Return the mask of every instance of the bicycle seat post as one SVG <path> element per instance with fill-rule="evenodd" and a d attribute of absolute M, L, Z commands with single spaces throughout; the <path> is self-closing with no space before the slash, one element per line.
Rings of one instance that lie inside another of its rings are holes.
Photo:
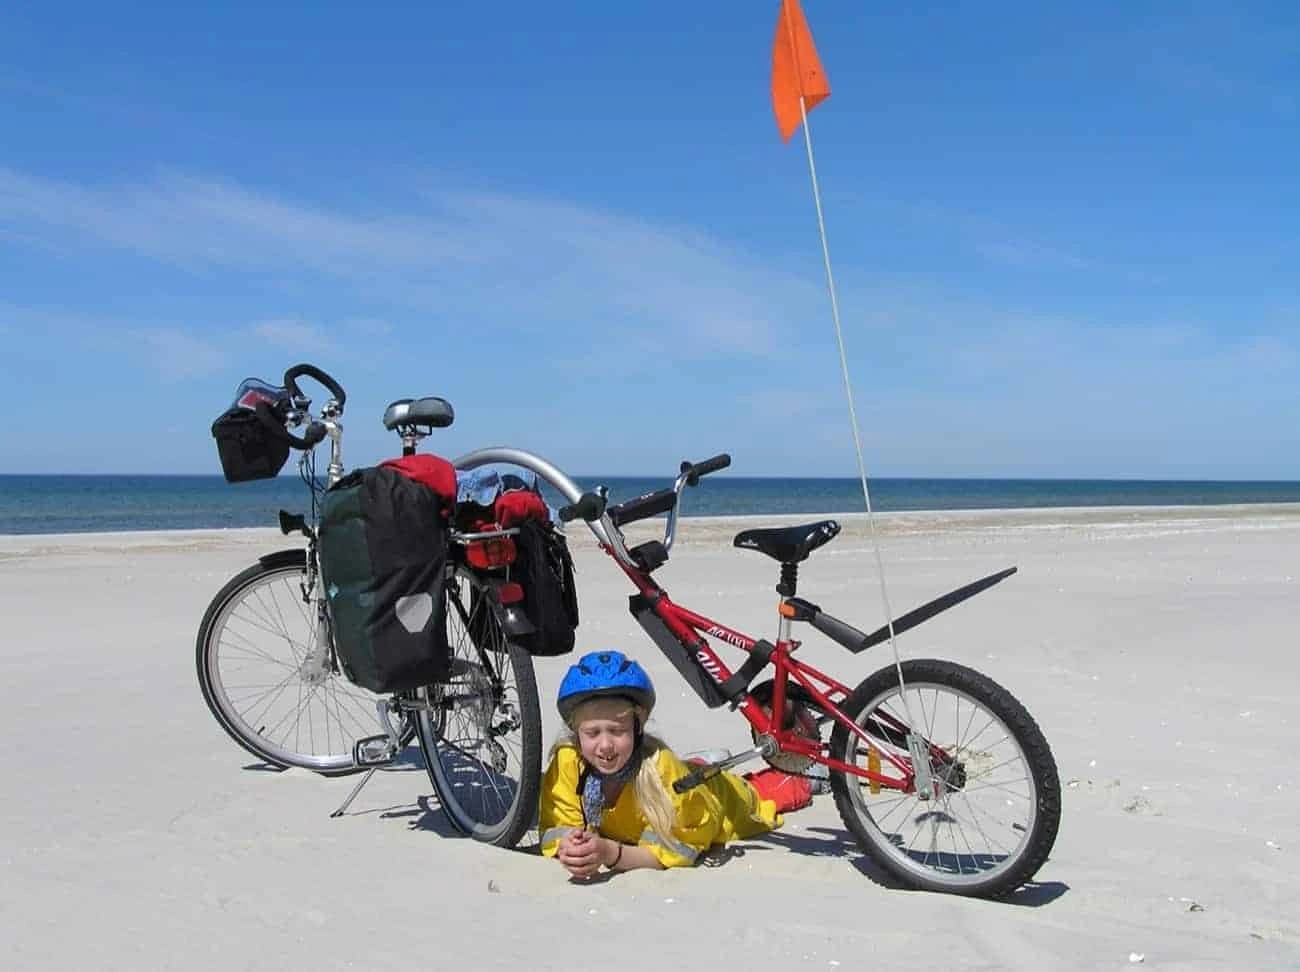
<path fill-rule="evenodd" d="M 794 596 L 797 591 L 797 583 L 798 565 L 794 562 L 782 562 L 780 580 L 775 589 L 781 596 L 781 600 L 778 604 L 779 622 L 778 626 L 777 643 L 781 645 L 791 645 L 792 637 L 792 619 L 783 608 L 787 599 Z"/>
<path fill-rule="evenodd" d="M 780 580 L 775 590 L 784 597 L 794 597 L 797 592 L 797 586 L 798 564 L 794 562 L 782 562 Z"/>
<path fill-rule="evenodd" d="M 410 456 L 416 454 L 418 442 L 429 434 L 414 425 L 398 425 L 397 430 L 403 445 L 402 456 Z"/>

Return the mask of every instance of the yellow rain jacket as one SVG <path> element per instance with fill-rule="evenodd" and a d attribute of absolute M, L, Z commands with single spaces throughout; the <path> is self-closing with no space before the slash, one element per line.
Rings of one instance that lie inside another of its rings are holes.
<path fill-rule="evenodd" d="M 627 844 L 645 847 L 666 867 L 693 865 L 704 850 L 731 840 L 755 836 L 780 826 L 783 821 L 771 800 L 761 800 L 745 779 L 723 772 L 681 795 L 674 792 L 671 785 L 694 769 L 665 748 L 652 757 L 675 807 L 675 822 L 672 838 L 666 841 L 656 834 L 639 808 L 631 781 L 624 785 L 615 803 L 604 810 L 601 820 L 591 822 L 602 836 Z M 562 746 L 556 751 L 545 773 L 540 800 L 539 825 L 542 853 L 548 857 L 556 856 L 560 840 L 568 833 L 585 827 L 579 783 L 585 765 L 576 747 Z"/>

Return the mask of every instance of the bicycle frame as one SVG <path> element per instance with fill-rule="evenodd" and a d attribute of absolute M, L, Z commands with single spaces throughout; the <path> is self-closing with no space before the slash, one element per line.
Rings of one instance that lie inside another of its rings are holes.
<path fill-rule="evenodd" d="M 739 710 L 757 734 L 770 738 L 781 752 L 809 757 L 829 768 L 861 777 L 881 786 L 906 792 L 912 790 L 914 775 L 909 762 L 873 744 L 866 731 L 841 711 L 840 705 L 851 693 L 851 688 L 793 655 L 801 643 L 791 638 L 791 621 L 782 615 L 777 640 L 766 662 L 773 667 L 773 688 L 769 712 L 748 690 L 730 705 Z M 721 642 L 752 656 L 760 641 L 672 601 L 668 594 L 645 572 L 619 564 L 681 646 L 720 687 L 734 674 L 705 637 Z M 843 725 L 881 759 L 893 765 L 900 775 L 891 776 L 834 759 L 823 752 L 824 744 L 784 728 L 791 680 L 803 688 L 826 716 Z M 878 710 L 872 718 L 905 734 L 908 728 L 890 715 Z"/>
<path fill-rule="evenodd" d="M 767 660 L 774 670 L 770 714 L 747 689 L 732 702 L 759 735 L 770 739 L 780 751 L 810 758 L 832 769 L 863 778 L 875 785 L 910 793 L 915 786 L 911 760 L 898 757 L 873 743 L 868 732 L 843 713 L 839 705 L 852 693 L 849 687 L 793 655 L 801 643 L 791 638 L 791 620 L 781 615 L 778 639 Z M 685 652 L 720 687 L 734 674 L 703 636 L 726 643 L 752 657 L 761 642 L 676 603 L 631 556 L 618 529 L 605 513 L 599 519 L 586 523 L 604 552 L 611 556 Z M 803 688 L 826 716 L 844 726 L 874 754 L 869 765 L 891 764 L 897 776 L 831 759 L 822 743 L 782 728 L 787 714 L 788 690 L 791 680 Z M 467 470 L 494 463 L 509 463 L 533 470 L 571 503 L 576 503 L 583 493 L 561 470 L 542 458 L 522 450 L 501 447 L 478 450 L 454 460 L 455 468 Z M 909 728 L 891 715 L 878 710 L 871 716 L 877 724 L 907 735 Z M 665 546 L 671 546 L 678 510 L 675 505 L 670 514 Z M 940 749 L 930 747 L 937 756 L 944 758 Z M 659 646 L 667 655 L 670 648 Z"/>

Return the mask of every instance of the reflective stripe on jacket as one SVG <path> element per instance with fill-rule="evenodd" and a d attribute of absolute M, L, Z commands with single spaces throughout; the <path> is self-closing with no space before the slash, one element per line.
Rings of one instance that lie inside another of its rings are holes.
<path fill-rule="evenodd" d="M 645 847 L 666 867 L 693 865 L 703 851 L 733 839 L 751 837 L 778 827 L 782 821 L 772 801 L 760 800 L 754 789 L 741 777 L 723 772 L 681 795 L 674 792 L 671 785 L 693 769 L 668 750 L 663 748 L 652 757 L 673 803 L 675 822 L 672 837 L 665 839 L 656 834 L 637 804 L 632 783 L 625 784 L 613 806 L 606 808 L 599 822 L 591 822 L 601 835 L 627 844 Z M 585 826 L 579 784 L 585 766 L 577 749 L 569 745 L 558 748 L 546 771 L 540 799 L 539 826 L 542 854 L 554 857 L 564 835 Z"/>

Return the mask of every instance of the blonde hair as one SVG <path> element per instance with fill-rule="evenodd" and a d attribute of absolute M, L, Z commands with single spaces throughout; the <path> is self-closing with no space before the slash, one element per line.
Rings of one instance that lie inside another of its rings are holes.
<path fill-rule="evenodd" d="M 568 746 L 574 748 L 581 759 L 581 749 L 576 736 L 575 728 L 589 717 L 594 704 L 615 701 L 627 701 L 626 707 L 609 712 L 608 717 L 615 718 L 631 715 L 638 720 L 643 729 L 639 749 L 633 757 L 639 756 L 640 764 L 632 784 L 637 805 L 658 837 L 665 842 L 673 840 L 676 811 L 673 799 L 664 783 L 658 768 L 658 753 L 669 748 L 660 738 L 643 730 L 649 715 L 644 708 L 620 697 L 600 697 L 583 702 L 575 708 L 551 751 L 552 757 L 558 749 Z M 712 794 L 702 787 L 706 800 L 712 800 Z M 589 821 L 589 826 L 597 826 L 600 821 Z"/>

